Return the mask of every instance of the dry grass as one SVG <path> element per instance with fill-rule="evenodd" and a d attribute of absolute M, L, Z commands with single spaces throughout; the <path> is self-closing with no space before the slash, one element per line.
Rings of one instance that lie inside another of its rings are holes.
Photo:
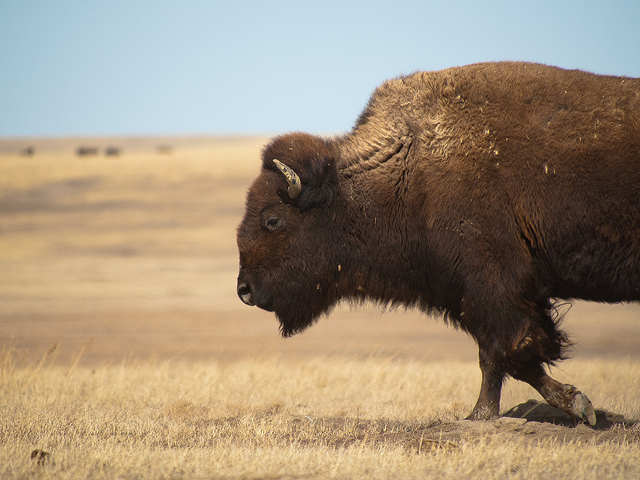
<path fill-rule="evenodd" d="M 624 424 L 601 430 L 504 419 L 493 423 L 457 421 L 471 408 L 478 382 L 476 364 L 426 363 L 379 359 L 356 360 L 339 357 L 319 357 L 303 363 L 274 360 L 228 363 L 141 362 L 96 368 L 56 366 L 51 351 L 36 366 L 19 368 L 12 365 L 10 351 L 2 359 L 0 409 L 0 478 L 14 478 L 298 478 L 640 478 L 640 428 Z M 575 362 L 565 373 L 591 395 L 598 408 L 610 409 L 628 418 L 640 417 L 640 363 Z M 506 401 L 522 402 L 534 393 L 522 385 L 507 391 Z M 33 450 L 48 452 L 49 456 L 30 458 Z"/>

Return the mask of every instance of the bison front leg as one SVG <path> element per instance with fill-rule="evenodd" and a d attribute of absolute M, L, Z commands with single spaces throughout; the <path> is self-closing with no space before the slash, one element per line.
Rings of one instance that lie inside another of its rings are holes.
<path fill-rule="evenodd" d="M 484 348 L 479 347 L 479 364 L 482 376 L 482 382 L 479 396 L 475 405 L 471 413 L 467 418 L 469 420 L 490 420 L 498 418 L 499 413 L 501 390 L 505 374 L 494 356 Z"/>

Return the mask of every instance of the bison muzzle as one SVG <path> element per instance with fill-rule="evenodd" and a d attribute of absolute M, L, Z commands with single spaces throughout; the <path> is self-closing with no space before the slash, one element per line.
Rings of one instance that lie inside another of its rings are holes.
<path fill-rule="evenodd" d="M 402 305 L 444 315 L 446 321 L 470 334 L 477 341 L 482 379 L 479 397 L 469 419 L 492 419 L 498 416 L 502 383 L 507 376 L 529 383 L 552 405 L 592 425 L 596 421 L 590 399 L 574 387 L 556 382 L 544 368 L 565 357 L 570 341 L 560 328 L 556 305 L 561 299 L 582 299 L 605 302 L 640 301 L 640 79 L 604 76 L 534 64 L 509 62 L 480 64 L 434 72 L 417 73 L 385 82 L 375 92 L 350 133 L 329 139 L 297 132 L 275 138 L 262 152 L 262 171 L 248 191 L 244 218 L 237 231 L 240 263 L 237 291 L 242 301 L 276 313 L 284 337 L 302 331 L 341 300 L 356 301 L 372 300 L 382 305 Z"/>

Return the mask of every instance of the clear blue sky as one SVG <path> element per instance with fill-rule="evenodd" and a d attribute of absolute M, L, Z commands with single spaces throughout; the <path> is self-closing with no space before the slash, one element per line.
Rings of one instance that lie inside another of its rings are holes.
<path fill-rule="evenodd" d="M 640 0 L 429 1 L 405 0 L 379 1 L 265 1 L 59 0 L 4 0 L 0 6 L 0 137 L 16 136 L 190 134 L 268 134 L 299 129 L 326 135 L 350 129 L 374 88 L 384 80 L 402 74 L 490 60 L 527 60 L 602 73 L 640 77 Z"/>

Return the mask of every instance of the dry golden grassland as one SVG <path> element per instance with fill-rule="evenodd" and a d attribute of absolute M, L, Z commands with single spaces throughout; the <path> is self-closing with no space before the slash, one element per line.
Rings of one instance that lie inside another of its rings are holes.
<path fill-rule="evenodd" d="M 303 334 L 287 340 L 279 338 L 274 315 L 244 306 L 236 297 L 237 255 L 234 233 L 243 211 L 245 190 L 259 170 L 259 154 L 264 138 L 176 138 L 168 139 L 70 139 L 0 140 L 0 478 L 486 478 L 640 478 L 640 427 L 632 421 L 640 417 L 640 306 L 578 303 L 566 314 L 566 327 L 577 344 L 574 358 L 553 369 L 554 377 L 577 386 L 591 398 L 598 413 L 598 428 L 577 425 L 538 402 L 540 398 L 530 387 L 510 380 L 505 386 L 501 409 L 509 416 L 495 422 L 462 422 L 474 404 L 481 381 L 473 342 L 463 334 L 417 312 L 392 311 L 381 314 L 371 307 L 338 309 Z M 81 144 L 122 147 L 120 156 L 77 157 L 73 150 Z M 34 156 L 18 155 L 27 144 L 34 145 Z"/>
<path fill-rule="evenodd" d="M 560 478 L 567 479 L 640 478 L 640 428 L 629 423 L 598 429 L 504 418 L 492 423 L 459 421 L 472 406 L 477 386 L 477 367 L 471 363 L 429 363 L 378 359 L 358 360 L 335 357 L 317 357 L 301 363 L 272 360 L 223 363 L 142 362 L 94 368 L 55 365 L 48 357 L 38 366 L 23 368 L 12 367 L 10 354 L 5 352 L 2 368 L 2 391 L 0 413 L 0 478 L 357 478 Z M 589 392 L 597 405 L 629 418 L 640 416 L 640 365 L 627 362 L 578 361 L 564 372 Z M 532 392 L 518 385 L 511 385 L 505 399 L 508 405 L 524 401 Z M 34 450 L 46 452 L 47 456 L 30 459 Z M 599 421 L 604 421 L 604 412 L 598 411 Z"/>

